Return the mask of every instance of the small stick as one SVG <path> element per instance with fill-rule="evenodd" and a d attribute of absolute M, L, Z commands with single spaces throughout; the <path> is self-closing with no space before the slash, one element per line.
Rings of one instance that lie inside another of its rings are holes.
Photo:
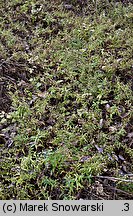
<path fill-rule="evenodd" d="M 108 185 L 109 186 L 104 186 L 107 188 L 111 190 L 113 190 L 119 193 L 122 193 L 129 196 L 133 197 L 133 194 L 129 193 L 117 188 L 112 187 Z"/>
<path fill-rule="evenodd" d="M 133 183 L 133 180 L 128 179 L 130 180 L 117 178 L 113 177 L 103 176 L 92 176 L 96 178 L 107 179 L 114 181 L 118 181 L 129 182 Z"/>

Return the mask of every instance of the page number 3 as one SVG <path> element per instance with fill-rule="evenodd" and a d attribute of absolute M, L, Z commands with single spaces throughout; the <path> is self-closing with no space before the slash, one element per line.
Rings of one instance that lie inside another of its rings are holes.
<path fill-rule="evenodd" d="M 124 209 L 121 211 L 129 211 L 129 203 L 124 203 Z"/>

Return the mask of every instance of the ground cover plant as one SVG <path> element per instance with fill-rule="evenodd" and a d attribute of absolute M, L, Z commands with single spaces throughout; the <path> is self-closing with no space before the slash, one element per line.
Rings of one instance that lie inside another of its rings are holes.
<path fill-rule="evenodd" d="M 10 0 L 6 1 L 0 0 L 0 7 L 0 131 L 0 199 L 100 199 L 133 199 L 133 91 L 133 1 L 115 1 L 101 0 L 93 1 L 85 0 L 57 1 L 39 0 Z"/>

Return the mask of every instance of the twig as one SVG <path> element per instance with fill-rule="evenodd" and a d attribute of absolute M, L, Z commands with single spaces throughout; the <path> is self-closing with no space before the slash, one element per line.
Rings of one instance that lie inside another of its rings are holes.
<path fill-rule="evenodd" d="M 133 177 L 133 174 L 131 173 L 127 174 L 124 175 L 126 176 Z"/>
<path fill-rule="evenodd" d="M 114 181 L 118 181 L 129 182 L 133 183 L 133 180 L 129 179 L 122 179 L 113 177 L 105 176 L 94 176 L 95 178 L 108 179 Z"/>
<path fill-rule="evenodd" d="M 108 188 L 107 189 L 113 190 L 119 192 L 117 193 L 122 193 L 131 197 L 133 197 L 133 194 L 129 193 L 117 188 L 112 187 L 108 185 L 104 187 Z"/>

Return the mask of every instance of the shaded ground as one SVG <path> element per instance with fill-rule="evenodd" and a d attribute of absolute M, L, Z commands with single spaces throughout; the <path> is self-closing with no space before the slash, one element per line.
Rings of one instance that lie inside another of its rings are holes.
<path fill-rule="evenodd" d="M 19 3 L 10 0 L 6 5 L 1 1 L 1 32 L 0 37 L 1 41 L 0 72 L 0 122 L 1 168 L 0 199 L 7 199 L 81 199 L 133 199 L 133 167 L 132 163 L 133 157 L 133 134 L 132 125 L 133 121 L 132 108 L 133 73 L 132 50 L 132 33 L 133 7 L 130 1 L 123 1 L 114 9 L 114 5 L 105 2 L 97 6 L 84 1 L 68 1 L 53 3 L 44 2 L 40 0 L 36 2 L 32 1 L 23 1 Z M 111 14 L 112 8 L 116 12 Z"/>

